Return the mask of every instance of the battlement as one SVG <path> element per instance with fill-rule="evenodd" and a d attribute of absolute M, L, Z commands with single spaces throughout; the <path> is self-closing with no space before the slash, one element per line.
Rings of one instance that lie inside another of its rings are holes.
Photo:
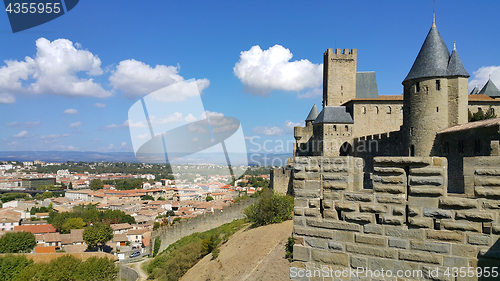
<path fill-rule="evenodd" d="M 330 267 L 334 269 L 363 267 L 372 270 L 421 270 L 427 280 L 430 266 L 444 271 L 448 267 L 473 267 L 498 266 L 500 258 L 500 157 L 472 157 L 465 160 L 464 165 L 467 187 L 466 194 L 451 194 L 447 193 L 448 177 L 448 163 L 445 157 L 375 157 L 373 171 L 370 180 L 374 189 L 363 189 L 363 159 L 350 157 L 295 157 L 293 186 L 295 195 L 294 220 L 294 267 L 312 270 Z M 319 280 L 313 278 L 299 280 Z"/>
<path fill-rule="evenodd" d="M 328 53 L 337 56 L 356 56 L 357 54 L 357 49 L 344 49 L 338 48 L 334 50 L 333 48 L 329 48 L 325 53 L 326 54 Z"/>

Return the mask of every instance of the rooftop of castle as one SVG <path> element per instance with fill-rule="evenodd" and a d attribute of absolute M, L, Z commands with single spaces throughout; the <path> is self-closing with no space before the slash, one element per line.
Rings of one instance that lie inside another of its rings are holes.
<path fill-rule="evenodd" d="M 496 126 L 500 126 L 500 118 L 491 118 L 493 119 L 488 119 L 479 121 L 466 123 L 461 125 L 454 126 L 438 132 L 438 134 L 442 134 L 455 132 L 471 130 L 474 129 L 491 127 Z"/>

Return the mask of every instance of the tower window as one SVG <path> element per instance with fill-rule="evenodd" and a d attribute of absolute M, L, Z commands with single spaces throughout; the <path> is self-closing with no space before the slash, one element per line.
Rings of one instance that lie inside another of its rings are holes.
<path fill-rule="evenodd" d="M 439 107 L 436 107 L 436 112 L 439 112 Z"/>
<path fill-rule="evenodd" d="M 440 91 L 441 85 L 440 84 L 440 80 L 436 80 L 436 90 L 439 91 Z"/>
<path fill-rule="evenodd" d="M 362 113 L 365 114 L 366 114 L 366 107 L 363 106 L 362 109 Z"/>
<path fill-rule="evenodd" d="M 414 128 L 412 127 L 410 127 L 410 133 L 409 131 L 410 136 L 413 136 L 414 130 Z"/>
<path fill-rule="evenodd" d="M 418 81 L 415 86 L 416 88 L 416 92 L 420 92 L 420 84 Z"/>
<path fill-rule="evenodd" d="M 375 106 L 375 110 L 376 114 L 379 114 L 379 110 L 378 106 Z"/>
<path fill-rule="evenodd" d="M 334 131 L 337 131 L 336 125 L 334 125 L 333 128 Z"/>
<path fill-rule="evenodd" d="M 387 109 L 387 114 L 391 114 L 391 108 L 389 105 Z"/>
<path fill-rule="evenodd" d="M 349 129 L 347 125 L 345 125 L 345 131 L 348 131 Z"/>
<path fill-rule="evenodd" d="M 409 156 L 413 157 L 414 155 L 415 157 L 415 149 L 414 145 L 411 145 L 409 151 Z"/>

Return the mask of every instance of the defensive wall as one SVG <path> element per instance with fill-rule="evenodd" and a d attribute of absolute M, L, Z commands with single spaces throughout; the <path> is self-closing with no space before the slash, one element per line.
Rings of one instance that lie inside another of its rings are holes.
<path fill-rule="evenodd" d="M 243 210 L 254 202 L 253 197 L 248 200 L 243 200 L 237 203 L 233 203 L 229 206 L 225 206 L 222 210 L 214 210 L 214 212 L 209 212 L 186 220 L 184 219 L 174 225 L 162 227 L 157 230 L 152 232 L 150 244 L 146 249 L 146 253 L 152 253 L 152 250 L 156 237 L 160 237 L 161 241 L 160 252 L 168 248 L 169 245 L 184 237 L 197 232 L 203 232 L 220 226 L 224 224 L 232 222 L 233 220 L 245 218 Z"/>
<path fill-rule="evenodd" d="M 295 157 L 293 183 L 295 197 L 294 218 L 294 261 L 291 266 L 290 276 L 293 280 L 496 280 L 500 278 L 478 279 L 477 275 L 463 278 L 444 275 L 447 268 L 473 267 L 473 271 L 478 267 L 500 267 L 500 178 L 500 157 L 496 156 L 464 158 L 464 171 L 465 193 L 461 194 L 448 193 L 447 159 L 443 157 L 374 157 L 373 172 L 370 177 L 372 189 L 363 189 L 363 158 L 349 157 Z M 338 278 L 316 272 L 316 277 L 302 277 L 292 274 L 292 270 L 303 269 L 313 271 L 326 268 L 338 269 L 361 268 L 374 271 L 389 270 L 394 274 L 389 278 L 376 278 L 363 276 Z M 397 270 L 421 272 L 422 276 L 395 277 Z M 438 278 L 433 274 L 437 268 L 439 273 Z"/>

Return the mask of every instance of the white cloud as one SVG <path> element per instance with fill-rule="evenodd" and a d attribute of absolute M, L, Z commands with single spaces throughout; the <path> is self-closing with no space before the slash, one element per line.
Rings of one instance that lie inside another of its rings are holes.
<path fill-rule="evenodd" d="M 137 139 L 144 139 L 148 138 L 149 134 L 148 133 L 144 133 L 146 134 L 136 136 Z"/>
<path fill-rule="evenodd" d="M 28 134 L 28 132 L 24 130 L 20 132 L 19 133 L 14 135 L 13 137 L 18 138 L 22 138 L 27 136 Z"/>
<path fill-rule="evenodd" d="M 477 85 L 479 89 L 479 90 L 485 85 L 489 78 L 490 79 L 491 79 L 497 87 L 498 88 L 500 89 L 500 66 L 484 66 L 479 69 L 478 70 L 473 72 L 474 75 L 474 79 L 470 80 L 468 88 L 469 88 L 469 92 Z"/>
<path fill-rule="evenodd" d="M 173 66 L 157 65 L 153 67 L 142 62 L 133 59 L 129 59 L 120 62 L 116 69 L 110 77 L 109 80 L 115 89 L 121 90 L 126 98 L 133 99 L 149 94 L 157 90 L 176 83 L 183 82 L 184 78 L 177 73 L 181 66 Z M 200 92 L 209 86 L 209 79 L 202 79 L 196 81 Z"/>
<path fill-rule="evenodd" d="M 224 114 L 223 113 L 213 112 L 206 110 L 206 111 L 202 113 L 201 118 L 202 119 L 206 119 L 208 115 L 209 116 L 224 116 Z"/>
<path fill-rule="evenodd" d="M 127 146 L 127 142 L 122 142 L 121 144 L 121 148 L 126 148 Z"/>
<path fill-rule="evenodd" d="M 299 126 L 302 124 L 300 123 L 296 123 L 289 120 L 288 120 L 281 126 L 263 126 L 255 127 L 252 131 L 257 134 L 271 136 L 278 136 L 280 135 L 293 133 L 294 129 L 294 127 Z"/>
<path fill-rule="evenodd" d="M 184 120 L 187 122 L 193 122 L 197 120 L 197 118 L 190 113 L 191 114 L 187 114 L 189 115 L 185 117 Z"/>
<path fill-rule="evenodd" d="M 10 94 L 4 93 L 0 93 L 0 104 L 11 104 L 16 102 L 14 101 L 16 101 L 14 96 Z"/>
<path fill-rule="evenodd" d="M 321 86 L 322 82 L 322 64 L 314 64 L 307 60 L 294 61 L 290 62 L 290 60 L 293 56 L 289 49 L 284 48 L 283 46 L 276 45 L 264 51 L 257 45 L 248 50 L 241 52 L 240 59 L 233 69 L 236 76 L 240 79 L 244 86 L 244 91 L 252 95 L 267 96 L 272 90 L 295 91 L 300 91 L 309 88 L 315 88 Z"/>
<path fill-rule="evenodd" d="M 68 126 L 71 128 L 78 128 L 81 124 L 81 122 L 76 122 L 71 124 Z"/>
<path fill-rule="evenodd" d="M 105 104 L 99 103 L 98 103 L 93 104 L 97 107 L 101 108 L 105 108 L 107 106 Z"/>
<path fill-rule="evenodd" d="M 75 115 L 79 114 L 78 110 L 74 109 L 68 109 L 66 110 L 62 113 L 67 114 Z"/>
<path fill-rule="evenodd" d="M 322 88 L 314 88 L 316 89 L 312 89 L 303 94 L 300 94 L 300 92 L 297 96 L 298 99 L 307 98 L 315 99 L 316 98 L 322 97 L 323 93 L 323 92 Z"/>
<path fill-rule="evenodd" d="M 23 122 L 25 123 L 19 122 L 10 122 L 6 124 L 7 126 L 12 127 L 23 127 L 27 128 L 41 125 L 40 121 L 37 121 L 33 122 Z"/>
<path fill-rule="evenodd" d="M 97 76 L 102 75 L 101 61 L 97 56 L 86 50 L 82 50 L 75 46 L 70 40 L 64 39 L 58 39 L 51 42 L 44 38 L 39 38 L 36 42 L 36 54 L 34 58 L 26 57 L 24 61 L 17 61 L 9 60 L 5 61 L 6 65 L 0 68 L 0 103 L 11 103 L 15 102 L 15 95 L 22 94 L 46 94 L 70 97 L 84 97 L 89 96 L 103 98 L 110 97 L 112 93 L 103 89 L 100 84 L 94 82 L 93 78 L 80 78 L 85 75 L 90 76 Z M 30 81 L 32 78 L 34 82 L 23 85 L 23 81 Z"/>

